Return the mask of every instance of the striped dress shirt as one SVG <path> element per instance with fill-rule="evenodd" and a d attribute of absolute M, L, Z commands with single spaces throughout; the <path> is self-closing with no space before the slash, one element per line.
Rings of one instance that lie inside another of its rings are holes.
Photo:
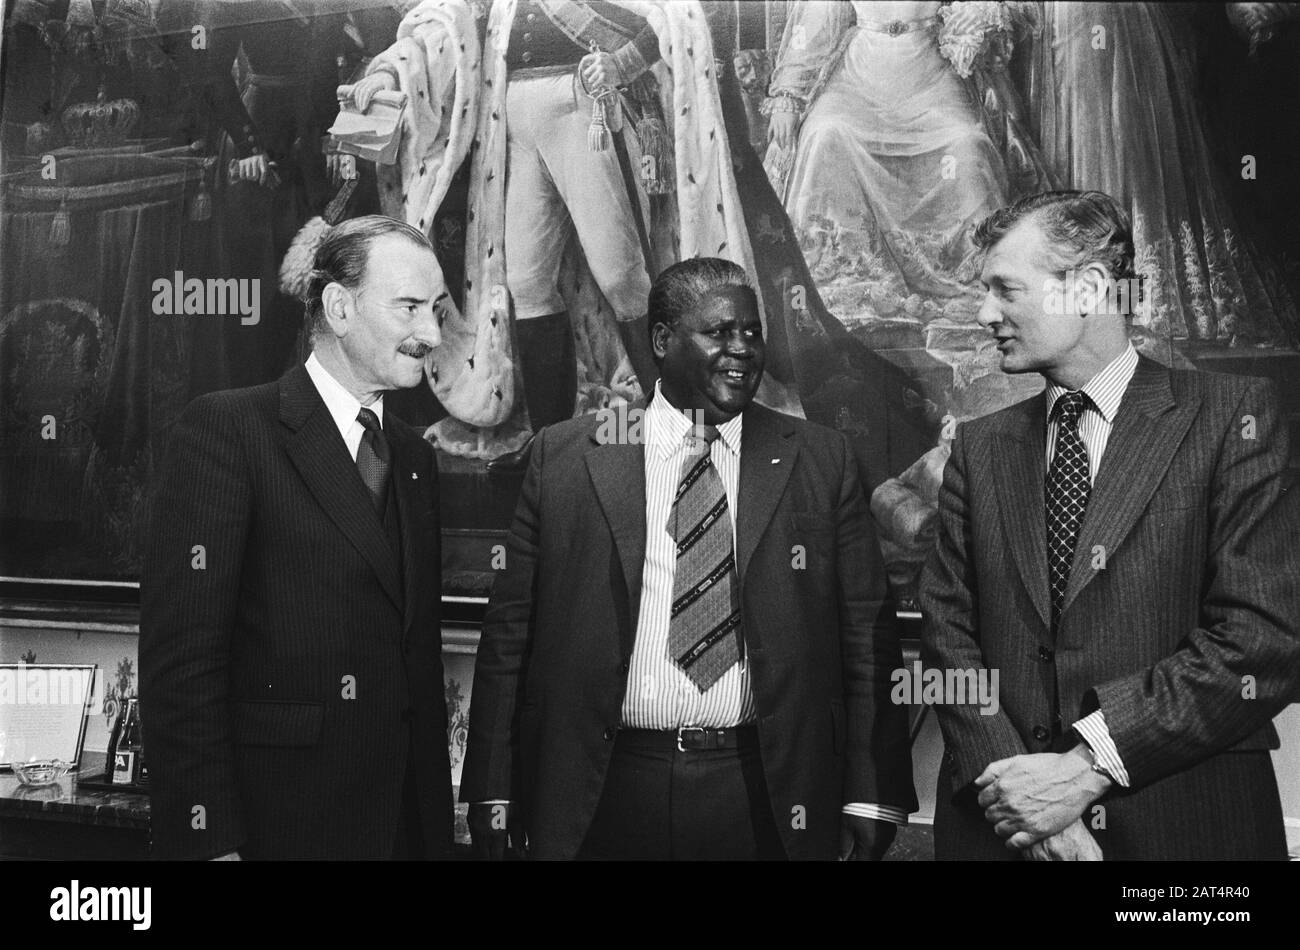
<path fill-rule="evenodd" d="M 646 547 L 640 607 L 626 693 L 621 712 L 622 727 L 667 730 L 687 726 L 727 728 L 754 721 L 755 713 L 748 668 L 744 657 L 703 693 L 669 657 L 668 643 L 677 547 L 666 529 L 685 454 L 685 437 L 694 422 L 671 405 L 656 385 L 655 398 L 650 401 L 644 417 L 646 505 Z M 720 437 L 710 445 L 710 458 L 724 485 L 732 527 L 734 551 L 741 441 L 744 413 L 718 426 Z"/>
<path fill-rule="evenodd" d="M 1080 389 L 1092 400 L 1080 416 L 1079 433 L 1087 451 L 1090 467 L 1090 481 L 1094 486 L 1110 433 L 1124 394 L 1137 368 L 1139 355 L 1130 343 L 1125 350 Z M 1073 728 L 1086 742 L 1092 750 L 1097 764 L 1103 768 L 1123 787 L 1129 787 L 1129 777 L 1106 725 L 1103 710 L 1097 710 L 1073 724 Z M 1050 383 L 1046 391 L 1048 423 L 1046 454 L 1046 466 L 1049 471 L 1055 452 L 1058 422 L 1051 414 L 1057 400 L 1070 390 Z"/>
<path fill-rule="evenodd" d="M 646 551 L 642 581 L 642 596 L 621 719 L 623 728 L 670 730 L 685 726 L 727 728 L 755 721 L 756 716 L 748 666 L 744 657 L 703 694 L 669 657 L 668 642 L 677 547 L 666 529 L 685 453 L 684 437 L 694 423 L 670 404 L 656 384 L 655 397 L 648 405 L 644 418 L 646 502 Z M 721 478 L 727 498 L 735 547 L 740 454 L 743 420 L 742 414 L 718 426 L 720 437 L 710 445 L 710 457 Z M 844 814 L 907 825 L 907 811 L 894 806 L 856 802 L 843 805 Z"/>

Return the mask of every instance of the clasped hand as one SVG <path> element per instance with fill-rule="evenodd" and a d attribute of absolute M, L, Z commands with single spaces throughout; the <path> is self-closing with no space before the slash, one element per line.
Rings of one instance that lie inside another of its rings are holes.
<path fill-rule="evenodd" d="M 973 782 L 979 790 L 978 802 L 997 835 L 1005 839 L 1008 848 L 1024 850 L 1063 831 L 1081 818 L 1086 808 L 1110 787 L 1108 780 L 1093 771 L 1085 754 L 1078 749 L 1066 753 L 1024 754 L 992 762 Z"/>

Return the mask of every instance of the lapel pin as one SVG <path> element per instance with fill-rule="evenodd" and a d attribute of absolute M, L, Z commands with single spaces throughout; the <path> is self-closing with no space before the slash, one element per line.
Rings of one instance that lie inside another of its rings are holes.
<path fill-rule="evenodd" d="M 775 458 L 771 459 L 771 464 L 777 464 L 780 462 L 780 458 Z"/>
<path fill-rule="evenodd" d="M 412 471 L 411 476 L 412 480 L 414 480 L 418 479 L 418 474 Z"/>

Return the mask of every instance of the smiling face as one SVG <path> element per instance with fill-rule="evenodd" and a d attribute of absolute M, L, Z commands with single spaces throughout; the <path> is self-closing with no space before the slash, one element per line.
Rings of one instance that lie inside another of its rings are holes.
<path fill-rule="evenodd" d="M 1086 321 L 1069 306 L 1052 306 L 1052 300 L 1061 305 L 1062 277 L 1051 269 L 1047 253 L 1047 239 L 1038 225 L 1030 218 L 1017 224 L 987 252 L 980 279 L 988 290 L 978 315 L 979 323 L 992 331 L 998 342 L 1002 370 L 1010 374 L 1038 372 L 1055 379 L 1070 363 L 1084 335 Z"/>
<path fill-rule="evenodd" d="M 362 282 L 353 290 L 334 283 L 325 289 L 325 313 L 340 359 L 344 385 L 365 403 L 365 397 L 420 384 L 426 355 L 442 341 L 433 300 L 444 290 L 433 252 L 400 235 L 385 235 L 371 242 Z"/>
<path fill-rule="evenodd" d="M 714 425 L 727 421 L 746 409 L 757 391 L 764 370 L 765 350 L 761 322 L 753 293 L 745 288 L 728 286 L 705 295 L 697 305 L 684 313 L 673 327 L 662 324 L 655 325 L 652 340 L 656 357 L 660 360 L 661 388 L 666 398 L 680 411 L 701 413 L 705 422 Z"/>

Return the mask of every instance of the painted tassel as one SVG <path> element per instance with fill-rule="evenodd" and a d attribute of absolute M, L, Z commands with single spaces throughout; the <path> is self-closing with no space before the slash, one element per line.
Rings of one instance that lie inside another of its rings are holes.
<path fill-rule="evenodd" d="M 70 218 L 67 206 L 67 200 L 65 196 L 61 202 L 58 210 L 53 217 L 51 225 L 49 238 L 52 245 L 59 246 L 66 246 L 70 239 Z"/>
<path fill-rule="evenodd" d="M 593 102 L 592 118 L 588 131 L 588 142 L 589 150 L 594 152 L 603 151 L 606 145 L 606 122 L 603 98 L 595 98 Z"/>
<path fill-rule="evenodd" d="M 210 219 L 212 211 L 212 199 L 207 185 L 206 172 L 200 180 L 199 190 L 191 202 L 189 212 L 189 220 L 196 222 L 202 222 Z"/>

